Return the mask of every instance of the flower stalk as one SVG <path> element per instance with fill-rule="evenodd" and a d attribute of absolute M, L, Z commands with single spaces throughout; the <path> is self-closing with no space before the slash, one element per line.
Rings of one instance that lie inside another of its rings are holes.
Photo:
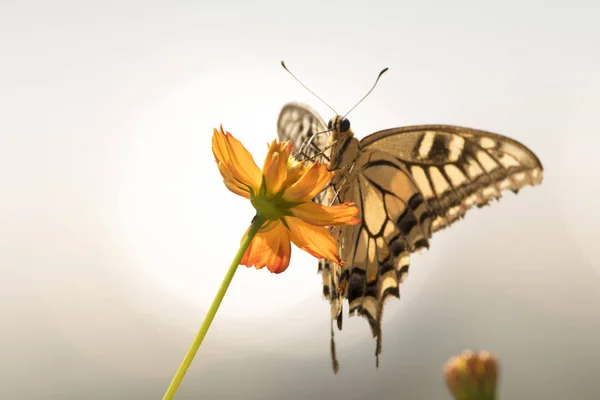
<path fill-rule="evenodd" d="M 249 230 L 241 243 L 240 247 L 233 260 L 215 297 L 198 331 L 196 336 L 173 378 L 162 400 L 172 400 L 180 384 L 196 354 L 216 314 L 224 296 L 243 257 L 252 240 L 261 227 L 267 220 L 258 213 L 253 220 Z"/>
<path fill-rule="evenodd" d="M 323 164 L 296 160 L 292 155 L 293 145 L 288 142 L 279 143 L 274 140 L 268 147 L 268 152 L 262 170 L 258 168 L 251 155 L 239 141 L 221 127 L 218 131 L 214 129 L 212 140 L 213 153 L 225 186 L 232 192 L 249 200 L 256 210 L 256 215 L 241 242 L 240 246 L 196 336 L 173 378 L 162 400 L 170 400 L 174 397 L 210 326 L 234 275 L 239 265 L 253 266 L 257 269 L 265 267 L 272 273 L 282 273 L 289 265 L 292 242 L 301 249 L 318 258 L 325 258 L 342 264 L 335 239 L 326 227 L 357 224 L 361 221 L 355 216 L 360 212 L 351 202 L 328 207 L 310 201 L 322 191 L 335 175 Z"/>

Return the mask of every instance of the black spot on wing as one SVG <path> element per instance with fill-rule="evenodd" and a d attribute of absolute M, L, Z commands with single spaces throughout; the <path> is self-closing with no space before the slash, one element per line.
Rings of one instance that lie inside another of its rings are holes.
<path fill-rule="evenodd" d="M 383 293 L 383 294 L 382 298 L 385 299 L 389 296 L 392 296 L 398 298 L 400 297 L 399 286 L 394 286 L 396 287 L 390 287 L 386 289 Z"/>
<path fill-rule="evenodd" d="M 419 219 L 419 221 L 421 224 L 425 223 L 427 219 L 433 219 L 435 216 L 435 214 L 429 211 L 426 211 L 422 213 Z"/>
<path fill-rule="evenodd" d="M 427 239 L 423 238 L 424 239 L 421 239 L 416 242 L 415 243 L 415 249 L 425 248 L 429 248 L 429 242 Z"/>
<path fill-rule="evenodd" d="M 409 270 L 409 265 L 406 265 L 402 267 L 401 266 L 400 273 L 404 275 L 408 274 Z"/>
<path fill-rule="evenodd" d="M 395 268 L 389 257 L 381 264 L 380 269 L 380 274 L 383 275 L 388 272 L 395 269 Z"/>
<path fill-rule="evenodd" d="M 363 271 L 359 269 L 354 269 L 349 279 L 348 283 L 347 298 L 350 304 L 356 299 L 361 297 L 364 295 L 366 287 L 366 278 Z"/>
<path fill-rule="evenodd" d="M 405 235 L 408 235 L 412 230 L 418 223 L 418 222 L 414 214 L 412 209 L 407 208 L 400 217 L 397 222 L 398 226 Z"/>
<path fill-rule="evenodd" d="M 415 210 L 423 203 L 424 199 L 421 193 L 416 193 L 410 198 L 408 204 L 411 208 Z"/>

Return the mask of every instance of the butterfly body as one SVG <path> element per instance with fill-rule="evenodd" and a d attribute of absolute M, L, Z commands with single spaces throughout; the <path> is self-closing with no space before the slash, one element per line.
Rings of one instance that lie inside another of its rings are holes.
<path fill-rule="evenodd" d="M 336 320 L 339 330 L 342 326 L 342 304 L 344 299 L 348 300 L 350 315 L 358 314 L 366 318 L 377 341 L 376 356 L 381 352 L 381 322 L 384 302 L 390 297 L 399 297 L 399 286 L 408 273 L 410 254 L 428 247 L 433 233 L 448 226 L 464 216 L 469 209 L 475 206 L 481 207 L 500 197 L 502 191 L 508 189 L 516 193 L 522 186 L 540 184 L 542 179 L 542 166 L 536 155 L 520 143 L 504 136 L 475 129 L 445 125 L 425 125 L 388 129 L 374 133 L 359 141 L 350 128 L 350 122 L 342 116 L 334 116 L 326 127 L 323 121 L 315 112 L 303 105 L 291 103 L 283 107 L 278 120 L 278 132 L 280 140 L 291 140 L 298 151 L 297 158 L 328 162 L 330 170 L 337 171 L 330 186 L 313 200 L 326 205 L 334 203 L 354 202 L 360 211 L 361 224 L 333 228 L 332 232 L 337 239 L 343 266 L 324 260 L 319 260 L 319 270 L 322 274 L 324 295 L 331 303 L 332 320 Z M 332 337 L 332 356 L 335 371 L 338 365 Z"/>

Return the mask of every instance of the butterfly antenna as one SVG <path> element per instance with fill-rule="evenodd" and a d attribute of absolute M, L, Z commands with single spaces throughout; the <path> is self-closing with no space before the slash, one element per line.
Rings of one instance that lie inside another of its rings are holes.
<path fill-rule="evenodd" d="M 389 68 L 386 67 L 380 72 L 373 86 L 372 87 L 362 99 L 357 102 L 359 103 L 357 103 L 343 116 L 344 118 L 358 106 L 369 94 L 373 91 L 382 75 L 387 71 L 388 71 Z"/>
<path fill-rule="evenodd" d="M 312 91 L 297 78 L 286 66 L 284 62 L 285 61 L 281 61 L 281 64 L 286 71 L 299 83 L 307 90 L 316 97 L 322 102 L 329 108 L 333 111 L 335 115 L 338 115 L 336 111 L 320 97 Z"/>

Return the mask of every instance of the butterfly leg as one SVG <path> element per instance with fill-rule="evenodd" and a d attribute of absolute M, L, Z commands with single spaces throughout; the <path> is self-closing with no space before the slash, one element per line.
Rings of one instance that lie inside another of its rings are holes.
<path fill-rule="evenodd" d="M 336 170 L 336 173 L 343 172 L 347 170 L 348 172 L 344 174 L 344 178 L 343 179 L 340 183 L 333 185 L 338 187 L 336 191 L 335 192 L 334 196 L 330 203 L 330 205 L 334 204 L 334 203 L 337 199 L 341 190 L 348 181 L 348 176 L 350 176 L 355 164 L 354 163 L 350 165 Z"/>
<path fill-rule="evenodd" d="M 336 143 L 334 142 L 323 149 L 321 151 L 318 146 L 311 142 L 311 144 L 318 153 L 313 156 L 309 157 L 308 154 L 307 154 L 302 151 L 301 154 L 306 157 L 307 162 L 308 161 L 313 161 L 313 162 L 320 156 L 324 157 L 329 163 L 330 159 L 325 153 L 328 150 Z"/>

